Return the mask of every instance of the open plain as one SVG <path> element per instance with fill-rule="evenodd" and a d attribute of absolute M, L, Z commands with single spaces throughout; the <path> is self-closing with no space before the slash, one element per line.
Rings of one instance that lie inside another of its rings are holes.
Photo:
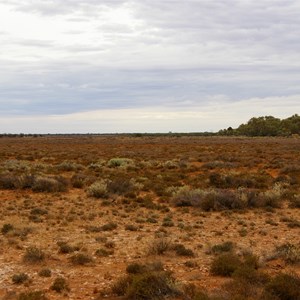
<path fill-rule="evenodd" d="M 296 291 L 277 291 L 276 282 L 280 276 L 290 276 L 298 288 L 300 268 L 300 138 L 286 138 L 199 137 L 195 136 L 128 136 L 124 135 L 88 136 L 49 136 L 0 139 L 0 299 L 11 299 L 196 299 L 300 299 Z M 226 256 L 238 259 L 241 266 L 222 273 L 216 260 Z M 253 274 L 246 281 L 244 273 Z M 151 290 L 151 285 L 155 286 L 159 293 Z"/>

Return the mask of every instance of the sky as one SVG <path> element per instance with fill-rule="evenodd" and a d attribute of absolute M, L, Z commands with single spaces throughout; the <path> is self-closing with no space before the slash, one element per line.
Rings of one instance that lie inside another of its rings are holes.
<path fill-rule="evenodd" d="M 271 115 L 282 119 L 300 112 L 300 0 L 88 0 L 0 0 L 0 133 L 111 133 L 134 132 L 193 132 L 214 131 L 247 122 L 252 117 Z"/>

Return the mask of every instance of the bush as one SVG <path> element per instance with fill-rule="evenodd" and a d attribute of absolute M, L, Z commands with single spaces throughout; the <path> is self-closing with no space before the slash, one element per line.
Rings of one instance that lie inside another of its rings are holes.
<path fill-rule="evenodd" d="M 69 287 L 65 279 L 66 278 L 61 277 L 57 277 L 51 286 L 50 289 L 55 291 L 59 293 L 63 292 L 64 291 L 70 291 Z"/>
<path fill-rule="evenodd" d="M 138 231 L 139 227 L 131 224 L 126 224 L 125 226 L 125 230 L 130 231 Z"/>
<path fill-rule="evenodd" d="M 174 250 L 175 250 L 177 255 L 181 256 L 185 256 L 192 257 L 194 256 L 194 252 L 190 249 L 187 249 L 184 245 L 180 244 L 177 244 L 173 246 Z"/>
<path fill-rule="evenodd" d="M 38 274 L 40 277 L 51 277 L 52 273 L 52 271 L 50 269 L 46 268 L 42 269 L 41 269 Z"/>
<path fill-rule="evenodd" d="M 67 161 L 65 161 L 56 166 L 58 167 L 57 168 L 61 171 L 75 171 L 82 170 L 83 168 L 83 166 L 79 164 L 73 162 Z"/>
<path fill-rule="evenodd" d="M 300 247 L 292 244 L 290 243 L 286 243 L 282 245 L 277 247 L 275 251 L 275 257 L 279 257 L 283 258 L 286 262 L 291 264 L 295 264 L 300 262 Z"/>
<path fill-rule="evenodd" d="M 287 274 L 281 273 L 274 277 L 271 281 L 266 287 L 266 291 L 276 296 L 281 300 L 299 300 L 300 298 L 300 277 L 296 275 L 292 274 Z"/>
<path fill-rule="evenodd" d="M 43 251 L 40 249 L 34 246 L 27 248 L 25 253 L 23 257 L 23 261 L 27 263 L 38 263 L 44 260 L 45 259 L 45 255 Z"/>
<path fill-rule="evenodd" d="M 167 296 L 175 295 L 178 293 L 174 286 L 174 280 L 168 272 L 145 272 L 147 273 L 140 274 L 133 276 L 132 282 L 126 291 L 126 295 L 128 299 L 141 300 L 147 299 L 151 300 L 158 299 L 162 299 Z"/>
<path fill-rule="evenodd" d="M 57 244 L 59 247 L 59 252 L 64 254 L 71 253 L 75 251 L 78 251 L 79 249 L 79 247 L 75 247 L 71 246 L 65 242 L 57 242 Z"/>
<path fill-rule="evenodd" d="M 186 186 L 182 187 L 180 187 L 177 191 L 173 192 L 173 196 L 172 201 L 174 205 L 178 207 L 189 206 L 198 206 L 200 205 L 200 201 L 205 197 L 207 193 L 205 191 L 198 189 L 193 190 L 189 188 Z"/>
<path fill-rule="evenodd" d="M 66 179 L 61 176 L 50 177 L 48 176 L 37 176 L 34 181 L 32 188 L 33 191 L 38 192 L 62 192 L 67 191 L 68 183 Z"/>
<path fill-rule="evenodd" d="M 14 230 L 14 226 L 12 224 L 8 223 L 7 223 L 3 225 L 1 229 L 1 233 L 4 235 L 13 230 Z"/>
<path fill-rule="evenodd" d="M 95 255 L 99 256 L 100 257 L 106 257 L 113 254 L 114 252 L 113 250 L 109 250 L 102 248 L 98 249 L 97 249 L 95 253 Z"/>
<path fill-rule="evenodd" d="M 110 231 L 114 230 L 119 226 L 115 223 L 111 222 L 110 223 L 104 224 L 104 225 L 100 227 L 102 231 Z"/>
<path fill-rule="evenodd" d="M 18 176 L 15 175 L 8 172 L 8 173 L 5 172 L 0 174 L 0 189 L 15 189 L 17 188 Z"/>
<path fill-rule="evenodd" d="M 92 197 L 99 198 L 106 198 L 108 195 L 107 183 L 106 183 L 103 181 L 97 181 L 90 185 L 87 190 L 87 194 Z"/>
<path fill-rule="evenodd" d="M 147 270 L 147 266 L 139 263 L 133 263 L 129 265 L 128 265 L 126 269 L 126 272 L 129 274 L 139 274 L 143 273 Z"/>
<path fill-rule="evenodd" d="M 29 278 L 29 276 L 28 275 L 24 273 L 19 273 L 21 274 L 14 274 L 12 277 L 12 282 L 15 284 L 20 284 L 26 282 Z"/>
<path fill-rule="evenodd" d="M 226 253 L 219 256 L 214 259 L 211 265 L 211 266 L 210 270 L 213 275 L 227 276 L 231 276 L 242 264 L 242 263 L 238 256 L 234 254 L 230 253 Z"/>
<path fill-rule="evenodd" d="M 88 179 L 88 177 L 84 174 L 80 173 L 78 174 L 74 174 L 71 178 L 71 183 L 74 188 L 83 188 L 85 185 Z"/>
<path fill-rule="evenodd" d="M 165 238 L 158 238 L 160 239 L 156 239 L 149 245 L 148 254 L 151 255 L 161 255 L 165 253 L 167 251 L 171 249 L 171 244 L 169 240 Z"/>
<path fill-rule="evenodd" d="M 120 277 L 112 286 L 112 293 L 115 294 L 119 296 L 124 296 L 126 293 L 129 287 L 132 283 L 132 277 L 130 276 L 122 276 L 124 277 Z"/>
<path fill-rule="evenodd" d="M 296 195 L 294 195 L 290 201 L 290 207 L 295 208 L 300 208 L 300 194 Z"/>
<path fill-rule="evenodd" d="M 228 241 L 226 242 L 225 242 L 221 244 L 219 244 L 212 246 L 211 251 L 213 253 L 217 253 L 228 252 L 232 251 L 234 246 L 233 242 L 229 241 Z"/>
<path fill-rule="evenodd" d="M 122 195 L 120 194 L 125 194 L 129 192 L 134 191 L 134 186 L 129 178 L 123 177 L 118 177 L 109 182 L 107 186 L 108 190 L 112 193 Z"/>
<path fill-rule="evenodd" d="M 20 294 L 17 299 L 20 300 L 46 300 L 48 299 L 45 295 L 43 291 L 31 291 L 29 292 L 25 292 Z"/>
<path fill-rule="evenodd" d="M 70 257 L 70 261 L 75 265 L 83 265 L 93 262 L 93 258 L 88 255 L 84 253 L 78 253 Z"/>
<path fill-rule="evenodd" d="M 134 163 L 132 159 L 124 158 L 113 158 L 109 160 L 107 164 L 109 168 L 110 167 L 125 167 L 134 165 Z"/>
<path fill-rule="evenodd" d="M 240 281 L 244 281 L 251 284 L 259 284 L 261 285 L 266 283 L 269 281 L 269 277 L 268 275 L 257 270 L 250 266 L 244 265 L 242 265 L 233 272 L 232 277 L 235 279 Z"/>

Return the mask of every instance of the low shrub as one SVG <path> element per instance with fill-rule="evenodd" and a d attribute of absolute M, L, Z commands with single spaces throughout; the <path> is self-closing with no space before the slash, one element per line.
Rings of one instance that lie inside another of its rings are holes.
<path fill-rule="evenodd" d="M 19 178 L 18 176 L 8 172 L 4 172 L 0 174 L 0 189 L 16 189 Z"/>
<path fill-rule="evenodd" d="M 126 291 L 126 296 L 128 299 L 141 300 L 147 299 L 151 300 L 158 299 L 162 299 L 167 296 L 173 296 L 179 293 L 175 288 L 174 281 L 169 272 L 147 272 L 133 276 L 132 281 L 128 287 Z"/>
<path fill-rule="evenodd" d="M 71 171 L 75 171 L 82 170 L 84 167 L 82 165 L 72 162 L 68 161 L 64 161 L 58 165 L 57 166 L 58 170 L 63 171 L 67 171 L 65 172 Z"/>
<path fill-rule="evenodd" d="M 38 192 L 63 192 L 67 191 L 68 186 L 68 182 L 64 177 L 60 176 L 56 176 L 52 177 L 48 176 L 37 176 L 34 181 L 32 188 L 33 191 Z"/>
<path fill-rule="evenodd" d="M 143 273 L 147 270 L 147 266 L 143 264 L 137 263 L 132 263 L 127 266 L 126 271 L 129 274 L 139 274 Z"/>
<path fill-rule="evenodd" d="M 25 253 L 23 257 L 23 261 L 27 263 L 37 263 L 41 262 L 45 259 L 45 255 L 43 251 L 40 249 L 34 246 L 30 246 L 32 247 L 27 248 Z"/>
<path fill-rule="evenodd" d="M 134 163 L 132 159 L 124 158 L 113 158 L 109 160 L 107 164 L 108 166 L 109 167 L 114 168 L 119 167 L 123 167 L 134 166 Z"/>
<path fill-rule="evenodd" d="M 89 263 L 93 262 L 93 258 L 88 255 L 84 253 L 76 253 L 76 254 L 70 257 L 70 261 L 75 265 L 85 265 Z"/>
<path fill-rule="evenodd" d="M 298 195 L 294 195 L 290 200 L 290 207 L 293 208 L 300 208 L 300 194 L 296 194 Z"/>
<path fill-rule="evenodd" d="M 40 270 L 38 274 L 40 277 L 51 277 L 52 273 L 52 271 L 48 268 L 44 268 Z"/>
<path fill-rule="evenodd" d="M 154 263 L 146 264 L 134 263 L 129 265 L 128 265 L 126 270 L 128 275 L 117 280 L 117 281 L 112 287 L 112 292 L 120 296 L 126 296 L 126 299 L 139 300 L 152 300 L 165 299 L 165 297 L 175 296 L 179 294 L 178 290 L 175 288 L 174 279 L 169 271 L 164 271 L 161 263 Z"/>
<path fill-rule="evenodd" d="M 290 274 L 280 273 L 274 277 L 266 287 L 266 291 L 273 295 L 281 300 L 299 300 L 300 298 L 300 278 L 299 276 L 294 274 Z"/>
<path fill-rule="evenodd" d="M 115 178 L 111 181 L 108 183 L 107 187 L 109 192 L 120 195 L 125 194 L 131 192 L 135 190 L 134 186 L 129 178 L 125 177 L 118 177 L 116 178 Z"/>
<path fill-rule="evenodd" d="M 28 281 L 29 277 L 26 273 L 21 273 L 17 274 L 14 274 L 12 277 L 12 282 L 15 284 L 20 284 L 25 282 Z"/>
<path fill-rule="evenodd" d="M 125 225 L 125 230 L 130 231 L 138 231 L 139 227 L 135 225 L 130 224 L 126 224 L 128 225 Z"/>
<path fill-rule="evenodd" d="M 64 254 L 71 253 L 75 251 L 78 251 L 79 249 L 79 247 L 72 246 L 65 242 L 57 242 L 57 244 L 59 247 L 59 252 Z"/>
<path fill-rule="evenodd" d="M 102 231 L 111 231 L 117 229 L 118 225 L 116 223 L 110 222 L 111 223 L 104 224 L 104 225 L 100 227 Z"/>
<path fill-rule="evenodd" d="M 93 183 L 93 184 L 89 186 L 87 190 L 87 194 L 92 197 L 99 198 L 106 198 L 108 195 L 107 183 L 105 181 L 101 180 L 102 181 L 97 181 Z"/>
<path fill-rule="evenodd" d="M 101 249 L 97 249 L 95 252 L 95 256 L 96 255 L 100 257 L 106 257 L 113 254 L 114 252 L 114 250 L 110 250 L 103 248 L 99 248 Z"/>
<path fill-rule="evenodd" d="M 185 256 L 192 257 L 194 256 L 194 252 L 190 249 L 187 249 L 184 245 L 180 244 L 175 244 L 172 248 L 174 249 L 177 255 L 181 256 Z"/>
<path fill-rule="evenodd" d="M 19 295 L 17 299 L 20 300 L 46 300 L 48 299 L 43 291 L 31 291 L 27 292 L 24 292 Z"/>
<path fill-rule="evenodd" d="M 65 278 L 61 277 L 57 277 L 54 281 L 50 288 L 50 289 L 55 291 L 59 293 L 66 292 L 70 291 L 70 289 L 67 282 Z"/>
<path fill-rule="evenodd" d="M 215 254 L 217 253 L 228 252 L 232 251 L 234 246 L 233 242 L 229 241 L 228 241 L 226 242 L 225 242 L 221 244 L 217 244 L 211 247 L 211 252 Z"/>
<path fill-rule="evenodd" d="M 149 255 L 161 255 L 165 253 L 167 251 L 171 249 L 171 243 L 169 239 L 163 238 L 157 238 L 159 239 L 154 239 L 152 243 L 149 245 L 148 252 Z"/>
<path fill-rule="evenodd" d="M 287 263 L 291 264 L 295 264 L 300 262 L 300 247 L 290 243 L 286 243 L 276 247 L 274 256 L 277 257 L 283 258 Z"/>
<path fill-rule="evenodd" d="M 232 253 L 224 253 L 226 254 L 222 254 L 214 259 L 212 262 L 210 270 L 213 275 L 227 276 L 231 276 L 242 264 L 242 262 L 238 256 Z"/>
<path fill-rule="evenodd" d="M 8 223 L 7 223 L 3 225 L 1 229 L 1 233 L 4 235 L 5 235 L 11 231 L 14 230 L 14 226 L 12 224 Z"/>

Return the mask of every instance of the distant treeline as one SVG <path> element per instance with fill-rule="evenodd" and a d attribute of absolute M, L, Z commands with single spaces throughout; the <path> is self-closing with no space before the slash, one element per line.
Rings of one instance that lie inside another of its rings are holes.
<path fill-rule="evenodd" d="M 218 132 L 218 135 L 233 136 L 283 136 L 300 135 L 300 116 L 296 114 L 292 116 L 285 119 L 281 119 L 270 116 L 254 117 L 249 120 L 246 124 L 241 124 L 238 128 L 234 129 L 230 127 L 226 129 L 223 129 Z"/>
<path fill-rule="evenodd" d="M 259 136 L 285 136 L 300 135 L 300 116 L 297 114 L 285 119 L 280 119 L 272 116 L 252 117 L 246 124 L 242 124 L 237 128 L 235 129 L 231 127 L 214 132 L 201 132 L 179 133 L 174 132 L 162 133 L 104 133 L 106 134 L 95 133 L 77 134 L 79 133 L 63 134 L 26 134 L 22 133 L 18 134 L 10 134 L 8 133 L 0 134 L 0 138 L 9 137 L 13 138 L 18 137 L 83 137 L 106 136 L 117 136 L 140 137 L 162 137 L 166 136 L 170 137 L 197 136 L 207 137 L 212 136 L 248 136 L 252 137 Z"/>

